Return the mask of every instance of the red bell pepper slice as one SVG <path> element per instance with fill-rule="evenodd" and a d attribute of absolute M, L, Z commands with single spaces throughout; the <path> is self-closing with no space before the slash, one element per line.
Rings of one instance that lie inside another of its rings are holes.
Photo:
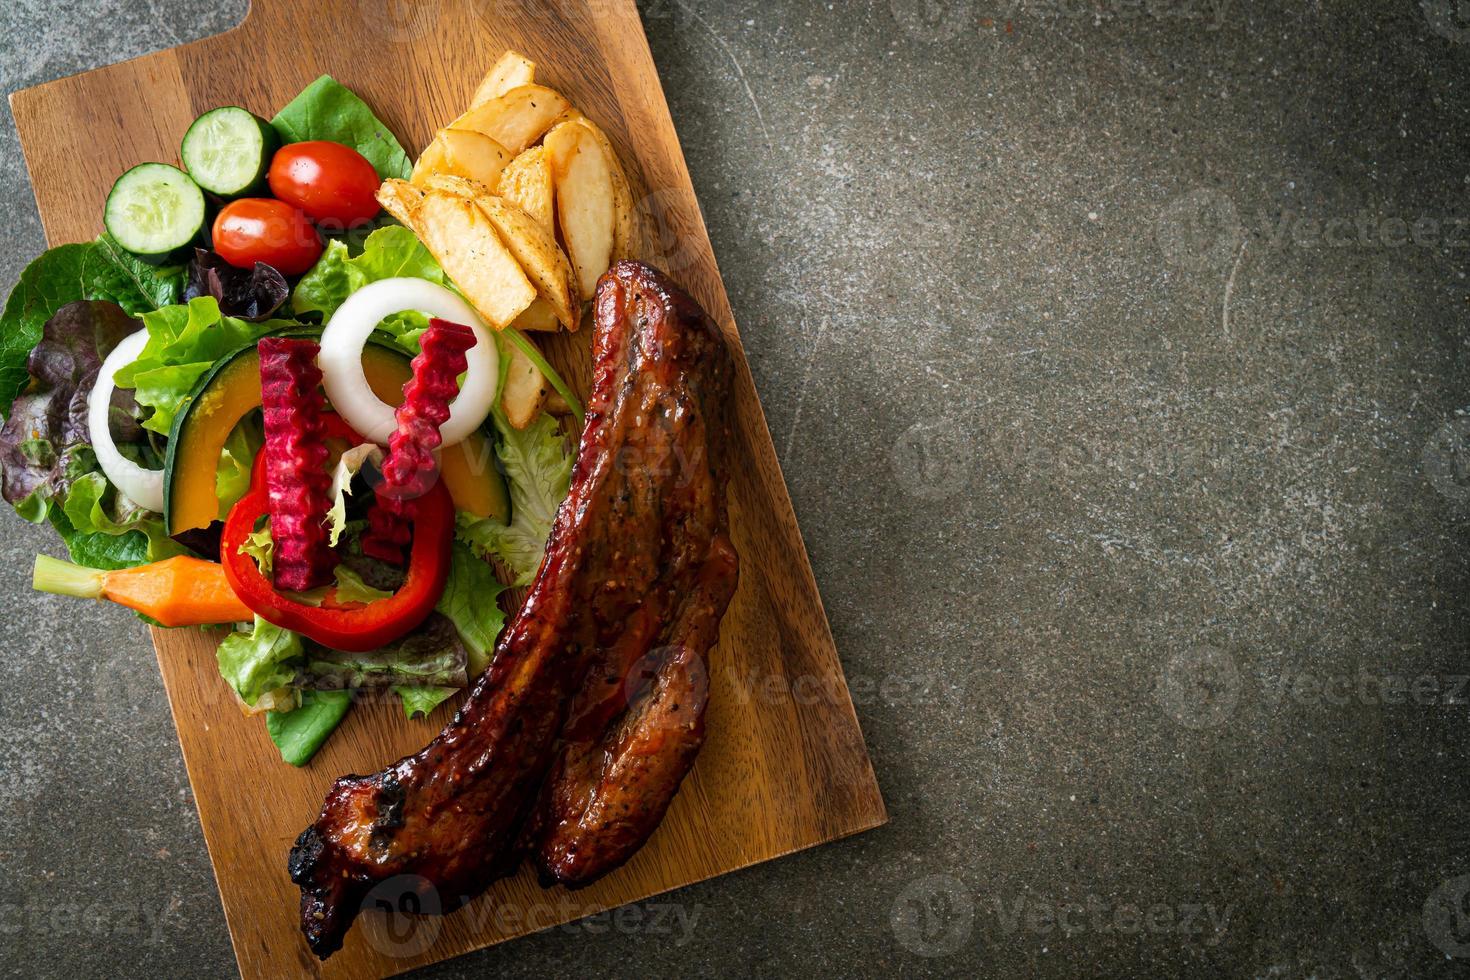
<path fill-rule="evenodd" d="M 392 642 L 418 626 L 437 605 L 447 582 L 454 529 L 454 505 L 443 483 L 437 481 L 419 501 L 412 517 L 413 531 L 406 578 L 394 596 L 348 607 L 329 601 L 318 607 L 302 603 L 276 590 L 251 557 L 240 550 L 261 519 L 270 513 L 264 463 L 258 456 L 253 472 L 251 490 L 232 508 L 222 530 L 220 552 L 227 580 L 241 601 L 257 615 L 275 625 L 293 630 L 329 648 L 351 652 L 368 652 Z M 323 417 L 326 437 L 343 438 L 355 444 L 363 441 L 338 415 L 328 414 Z"/>
<path fill-rule="evenodd" d="M 454 506 L 447 489 L 439 481 L 419 500 L 413 516 L 413 533 L 405 581 L 394 595 L 353 609 L 318 607 L 299 602 L 273 588 L 250 555 L 241 552 L 241 547 L 254 531 L 257 521 L 268 514 L 268 495 L 253 489 L 235 505 L 226 519 L 221 537 L 221 559 L 229 583 L 243 603 L 262 618 L 282 628 L 293 630 L 329 648 L 351 652 L 366 652 L 384 646 L 415 628 L 432 612 L 441 597 L 448 578 L 454 525 Z"/>

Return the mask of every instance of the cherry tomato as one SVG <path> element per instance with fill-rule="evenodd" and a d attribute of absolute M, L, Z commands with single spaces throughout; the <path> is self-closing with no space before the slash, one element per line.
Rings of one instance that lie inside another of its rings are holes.
<path fill-rule="evenodd" d="M 276 197 L 297 207 L 318 222 L 339 223 L 345 228 L 375 217 L 380 209 L 375 197 L 380 181 L 371 163 L 353 148 L 332 141 L 308 141 L 283 145 L 273 156 L 268 176 L 269 187 Z"/>
<path fill-rule="evenodd" d="M 313 266 L 323 251 L 323 245 L 316 231 L 301 211 L 282 201 L 266 198 L 240 198 L 225 206 L 219 213 L 213 225 L 213 247 L 229 264 L 242 268 L 252 268 L 256 262 L 265 262 L 286 275 L 299 275 Z"/>

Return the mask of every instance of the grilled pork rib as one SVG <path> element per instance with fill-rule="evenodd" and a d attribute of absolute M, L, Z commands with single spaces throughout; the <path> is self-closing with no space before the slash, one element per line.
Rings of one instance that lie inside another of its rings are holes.
<path fill-rule="evenodd" d="M 589 669 L 573 700 L 557 754 L 528 832 L 543 882 L 583 886 L 625 862 L 657 827 L 702 744 L 707 685 L 705 654 L 717 639 L 718 625 L 734 589 L 738 563 L 728 536 L 724 470 L 710 450 L 726 443 L 723 414 L 705 408 L 726 404 L 725 375 L 721 373 L 683 385 L 652 386 L 643 391 L 636 424 L 623 441 L 624 494 L 613 504 L 612 526 L 638 529 L 627 538 L 660 541 L 661 549 L 624 549 L 617 562 L 617 581 L 604 583 Z M 640 275 L 624 278 L 616 273 L 598 292 L 597 322 L 628 320 L 653 336 L 674 336 L 702 348 L 717 329 L 690 298 L 664 281 Z"/>
<path fill-rule="evenodd" d="M 523 606 L 499 641 L 495 658 L 451 723 L 425 749 L 372 776 L 344 776 L 334 784 L 315 823 L 300 834 L 289 860 L 291 879 L 301 887 L 302 929 L 312 950 L 324 959 L 337 949 L 373 885 L 397 876 L 416 876 L 423 889 L 435 889 L 444 912 L 462 904 L 520 863 L 520 841 L 535 843 L 544 876 L 583 884 L 626 860 L 656 828 L 701 743 L 707 684 L 704 660 L 733 591 L 737 562 L 728 536 L 724 492 L 730 359 L 718 329 L 695 303 L 657 271 L 641 263 L 619 262 L 601 279 L 597 292 L 591 397 L 569 493 L 558 511 L 541 567 Z"/>

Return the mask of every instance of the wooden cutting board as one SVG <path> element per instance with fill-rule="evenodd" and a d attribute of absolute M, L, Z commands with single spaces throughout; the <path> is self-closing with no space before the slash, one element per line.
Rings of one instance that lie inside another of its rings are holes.
<path fill-rule="evenodd" d="M 214 640 L 196 630 L 154 630 L 157 652 L 242 976 L 387 976 L 880 825 L 886 815 L 678 141 L 633 0 L 562 0 L 551 2 L 444 0 L 256 0 L 243 25 L 226 34 L 15 93 L 10 98 L 49 243 L 87 240 L 99 233 L 103 199 L 115 176 L 139 161 L 177 162 L 179 139 L 197 113 L 235 103 L 268 117 L 319 74 L 327 72 L 363 96 L 412 153 L 463 107 L 486 68 L 509 46 L 538 62 L 538 80 L 557 88 L 607 131 L 626 165 L 640 204 L 642 256 L 680 280 L 725 329 L 736 352 L 737 458 L 730 496 L 734 538 L 741 557 L 741 580 L 711 659 L 712 690 L 707 743 L 660 829 L 626 867 L 583 891 L 542 890 L 526 870 L 447 918 L 362 916 L 342 951 L 323 965 L 310 955 L 297 930 L 297 891 L 285 874 L 286 853 L 298 832 L 314 819 L 328 785 L 343 772 L 370 772 L 421 747 L 449 718 L 449 705 L 427 720 L 407 722 L 396 705 L 360 705 L 306 769 L 282 764 L 259 718 L 243 718 L 214 666 Z M 586 394 L 587 330 L 551 352 Z"/>

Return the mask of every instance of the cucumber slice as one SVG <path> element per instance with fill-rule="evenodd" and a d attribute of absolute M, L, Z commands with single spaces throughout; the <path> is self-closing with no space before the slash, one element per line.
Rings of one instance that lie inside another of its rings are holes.
<path fill-rule="evenodd" d="M 241 196 L 262 183 L 280 139 L 269 123 L 240 107 L 228 106 L 205 112 L 193 122 L 184 136 L 181 147 L 181 158 L 190 175 L 202 189 L 226 197 Z"/>
<path fill-rule="evenodd" d="M 124 249 L 144 257 L 164 255 L 191 242 L 202 230 L 205 219 L 205 201 L 201 189 L 187 174 L 175 167 L 159 163 L 146 163 L 131 168 L 116 180 L 108 196 L 104 211 L 104 224 L 107 230 Z"/>

